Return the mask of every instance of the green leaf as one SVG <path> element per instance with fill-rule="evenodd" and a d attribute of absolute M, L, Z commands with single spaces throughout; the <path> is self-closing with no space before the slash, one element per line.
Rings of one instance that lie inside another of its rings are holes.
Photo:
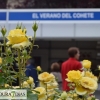
<path fill-rule="evenodd" d="M 35 92 L 39 94 L 41 93 L 33 89 L 34 90 L 31 90 Z"/>
<path fill-rule="evenodd" d="M 18 73 L 14 71 L 10 71 L 11 74 L 16 74 Z"/>
<path fill-rule="evenodd" d="M 38 96 L 35 94 L 29 94 L 27 98 L 27 100 L 38 100 Z"/>
<path fill-rule="evenodd" d="M 7 80 L 11 79 L 16 81 L 17 79 L 12 76 L 9 76 L 5 79 L 9 79 Z"/>
<path fill-rule="evenodd" d="M 93 100 L 97 100 L 94 98 L 90 99 Z"/>
<path fill-rule="evenodd" d="M 31 57 L 31 56 L 27 55 L 26 59 L 32 58 Z"/>
<path fill-rule="evenodd" d="M 12 63 L 14 61 L 13 57 L 8 56 L 10 57 L 6 57 L 7 63 Z"/>
<path fill-rule="evenodd" d="M 17 79 L 12 76 L 11 75 L 11 79 L 16 81 Z"/>
<path fill-rule="evenodd" d="M 30 91 L 28 91 L 27 94 L 27 100 L 38 100 L 38 98 L 37 94 L 34 94 Z"/>
<path fill-rule="evenodd" d="M 62 93 L 62 91 L 58 89 L 53 89 L 58 93 Z"/>
<path fill-rule="evenodd" d="M 0 85 L 4 85 L 6 83 L 6 79 L 2 77 L 0 77 Z"/>

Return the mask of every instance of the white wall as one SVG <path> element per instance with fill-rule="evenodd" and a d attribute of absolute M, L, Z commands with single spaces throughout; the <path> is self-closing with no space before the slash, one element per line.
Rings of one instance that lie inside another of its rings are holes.
<path fill-rule="evenodd" d="M 75 27 L 75 37 L 81 37 L 85 38 L 86 37 L 90 37 L 95 38 L 96 37 L 100 37 L 100 24 L 76 24 Z"/>
<path fill-rule="evenodd" d="M 67 24 L 69 23 L 65 24 L 66 23 L 62 24 L 54 24 L 50 23 L 52 24 L 39 24 L 39 27 L 37 33 L 37 38 L 43 39 L 44 38 L 48 38 L 52 39 L 54 38 L 58 39 L 57 38 L 59 39 L 64 38 L 64 39 L 73 38 L 100 38 L 100 24 L 96 23 L 98 24 L 91 24 L 93 23 L 89 24 L 84 23 L 86 24 Z M 33 36 L 32 25 L 33 24 L 24 24 L 26 23 L 22 24 L 27 28 L 27 32 L 29 32 L 26 34 Z M 18 23 L 14 24 L 9 24 L 5 23 L 1 24 L 0 22 L 0 26 L 4 26 L 5 25 L 8 30 L 8 31 L 15 28 L 17 24 Z M 1 33 L 0 35 L 1 37 Z"/>

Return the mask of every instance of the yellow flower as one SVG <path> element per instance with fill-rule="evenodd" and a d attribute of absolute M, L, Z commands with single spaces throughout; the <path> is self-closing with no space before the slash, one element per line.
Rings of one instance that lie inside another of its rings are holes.
<path fill-rule="evenodd" d="M 56 92 L 53 90 L 55 89 L 48 91 L 47 93 L 48 97 L 52 96 L 53 94 L 54 96 Z"/>
<path fill-rule="evenodd" d="M 88 97 L 87 100 L 98 100 L 100 99 L 96 99 L 94 95 L 92 95 Z"/>
<path fill-rule="evenodd" d="M 42 70 L 40 66 L 37 66 L 36 70 L 37 68 L 37 71 L 41 71 Z"/>
<path fill-rule="evenodd" d="M 56 100 L 63 100 L 59 98 L 59 99 Z"/>
<path fill-rule="evenodd" d="M 98 66 L 98 70 L 100 70 L 100 66 Z"/>
<path fill-rule="evenodd" d="M 87 100 L 92 100 L 92 97 L 88 97 Z"/>
<path fill-rule="evenodd" d="M 38 78 L 39 80 L 45 82 L 43 83 L 47 82 L 51 82 L 54 78 L 55 80 L 55 76 L 52 74 L 46 73 L 48 72 L 44 72 L 40 74 L 39 74 Z"/>
<path fill-rule="evenodd" d="M 40 87 L 42 87 L 46 88 L 46 84 L 42 81 L 40 81 L 39 84 Z"/>
<path fill-rule="evenodd" d="M 46 95 L 46 91 L 45 88 L 41 87 L 38 87 L 34 89 L 35 91 L 39 92 L 38 95 L 38 100 L 46 100 L 47 99 Z M 33 93 L 35 93 L 34 90 Z"/>
<path fill-rule="evenodd" d="M 87 90 L 81 86 L 76 86 L 75 90 L 78 95 L 85 95 L 87 92 Z"/>
<path fill-rule="evenodd" d="M 72 98 L 74 96 L 72 94 L 68 92 L 67 94 L 68 98 Z"/>
<path fill-rule="evenodd" d="M 85 73 L 85 77 L 89 77 L 95 80 L 96 81 L 98 81 L 98 78 L 91 73 L 93 72 L 86 71 Z"/>
<path fill-rule="evenodd" d="M 71 82 L 78 82 L 82 77 L 82 73 L 79 71 L 71 70 L 73 71 L 69 71 L 67 75 L 68 78 L 65 80 L 69 80 Z"/>
<path fill-rule="evenodd" d="M 29 85 L 25 80 L 22 85 L 24 88 L 29 88 Z"/>
<path fill-rule="evenodd" d="M 34 81 L 32 77 L 29 77 L 29 79 L 27 81 L 28 84 L 33 84 L 33 80 Z"/>
<path fill-rule="evenodd" d="M 14 90 L 15 89 L 21 88 L 18 86 L 13 86 Z"/>
<path fill-rule="evenodd" d="M 52 89 L 55 90 L 53 89 L 58 88 L 58 84 L 55 80 L 55 82 L 49 83 L 47 85 L 47 89 Z"/>
<path fill-rule="evenodd" d="M 75 93 L 72 95 L 75 97 L 79 96 Z"/>
<path fill-rule="evenodd" d="M 41 87 L 38 87 L 34 89 L 36 91 L 40 93 L 37 95 L 41 96 L 39 95 L 45 95 L 46 93 L 46 92 L 45 88 Z"/>
<path fill-rule="evenodd" d="M 80 82 L 83 87 L 91 90 L 96 90 L 98 86 L 97 82 L 93 79 L 88 77 L 82 77 L 81 81 Z"/>
<path fill-rule="evenodd" d="M 9 87 L 9 84 L 5 84 L 5 88 Z"/>
<path fill-rule="evenodd" d="M 2 64 L 2 58 L 0 56 L 0 64 Z"/>
<path fill-rule="evenodd" d="M 87 89 L 87 93 L 91 95 L 92 94 L 94 94 L 95 90 L 93 90 Z"/>
<path fill-rule="evenodd" d="M 87 69 L 90 69 L 91 67 L 91 61 L 87 60 L 83 60 L 82 63 L 83 67 Z"/>
<path fill-rule="evenodd" d="M 7 45 L 12 45 L 13 48 L 17 48 L 26 47 L 30 45 L 30 43 L 28 37 L 26 35 L 25 31 L 24 31 L 21 29 L 13 29 L 15 30 L 11 30 L 8 35 L 7 38 L 9 41 L 8 40 Z"/>
<path fill-rule="evenodd" d="M 63 100 L 59 98 L 59 99 L 56 100 Z"/>

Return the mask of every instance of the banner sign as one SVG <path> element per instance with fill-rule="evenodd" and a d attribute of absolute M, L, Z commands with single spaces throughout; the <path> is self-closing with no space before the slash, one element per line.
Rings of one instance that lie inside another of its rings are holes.
<path fill-rule="evenodd" d="M 59 21 L 64 21 L 68 20 L 66 21 L 77 20 L 77 21 L 84 20 L 100 20 L 100 12 L 10 12 L 9 15 L 9 19 L 10 21 L 15 20 L 27 20 L 25 21 L 34 20 L 45 20 L 43 21 L 47 20 L 50 21 L 48 20 L 52 20 L 56 21 L 54 20 Z"/>
<path fill-rule="evenodd" d="M 56 22 L 60 22 L 64 23 L 71 22 L 81 22 L 79 23 L 84 22 L 99 22 L 100 24 L 100 9 L 94 10 L 96 9 L 92 10 L 84 9 L 83 10 L 79 9 L 71 10 L 73 9 L 68 10 L 68 9 L 66 10 L 62 9 L 64 10 L 60 9 L 61 10 L 55 9 L 47 9 L 49 10 L 45 9 L 47 10 L 44 9 L 40 10 L 42 9 L 38 10 L 40 9 L 36 10 L 7 10 L 7 12 L 0 12 L 0 20 L 8 20 L 8 22 L 20 22 L 18 21 L 25 22 L 29 22 L 27 23 L 35 21 L 46 22 L 50 23 L 51 22 L 55 23 Z M 8 12 L 8 17 L 6 13 Z"/>
<path fill-rule="evenodd" d="M 6 12 L 0 12 L 0 21 L 6 21 Z"/>

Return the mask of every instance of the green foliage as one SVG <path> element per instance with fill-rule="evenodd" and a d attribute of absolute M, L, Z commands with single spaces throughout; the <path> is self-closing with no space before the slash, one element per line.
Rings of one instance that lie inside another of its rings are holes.
<path fill-rule="evenodd" d="M 94 97 L 90 100 L 96 100 L 96 98 Z"/>
<path fill-rule="evenodd" d="M 0 44 L 0 56 L 2 59 L 2 63 L 0 65 L 0 70 L 1 68 L 2 72 L 0 72 L 0 87 L 1 89 L 5 88 L 5 84 L 9 84 L 10 86 L 8 87 L 12 89 L 13 88 L 12 83 L 13 82 L 15 82 L 18 77 L 19 81 L 19 84 L 20 88 L 24 88 L 22 87 L 22 83 L 28 79 L 28 76 L 27 78 L 25 74 L 26 68 L 26 63 L 29 58 L 31 58 L 30 54 L 31 54 L 34 44 L 36 35 L 36 32 L 38 28 L 38 25 L 36 23 L 35 21 L 35 23 L 32 27 L 32 28 L 34 32 L 33 37 L 30 41 L 30 38 L 29 40 L 31 43 L 32 44 L 28 47 L 21 47 L 21 49 L 17 48 L 12 48 L 12 45 L 9 45 L 9 47 L 6 43 L 6 33 L 7 31 L 5 27 L 3 28 L 1 28 L 0 32 L 2 33 L 3 39 L 3 43 Z M 30 87 L 27 92 L 27 100 L 38 100 L 38 98 L 37 94 L 33 94 L 32 91 L 33 91 Z M 25 27 L 22 26 L 22 24 L 17 24 L 16 29 L 22 29 L 22 31 L 25 31 L 25 35 L 27 33 L 27 29 L 26 31 Z M 14 68 L 14 64 L 12 63 L 16 63 L 18 67 L 18 72 L 16 72 Z M 37 46 L 38 49 L 38 45 L 34 45 Z M 26 35 L 27 38 L 28 40 L 28 38 Z"/>
<path fill-rule="evenodd" d="M 14 58 L 10 56 L 6 57 L 5 58 L 5 62 L 8 64 L 12 64 L 14 60 Z"/>
<path fill-rule="evenodd" d="M 38 100 L 38 98 L 37 94 L 33 94 L 32 91 L 28 90 L 27 91 L 27 100 Z"/>
<path fill-rule="evenodd" d="M 6 81 L 5 77 L 4 77 L 0 75 L 0 86 L 5 86 L 3 85 L 7 82 Z"/>

